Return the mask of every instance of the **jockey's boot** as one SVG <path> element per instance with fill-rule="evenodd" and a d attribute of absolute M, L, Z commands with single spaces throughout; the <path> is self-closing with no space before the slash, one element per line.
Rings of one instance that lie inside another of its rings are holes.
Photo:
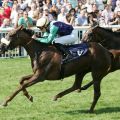
<path fill-rule="evenodd" d="M 69 50 L 65 48 L 66 47 L 62 44 L 58 43 L 55 43 L 53 44 L 57 47 L 56 48 L 60 50 L 64 56 L 64 59 L 71 59 L 73 57 Z"/>
<path fill-rule="evenodd" d="M 65 59 L 71 59 L 73 57 L 69 50 L 67 49 L 62 45 L 59 46 L 61 51 L 63 54 Z"/>

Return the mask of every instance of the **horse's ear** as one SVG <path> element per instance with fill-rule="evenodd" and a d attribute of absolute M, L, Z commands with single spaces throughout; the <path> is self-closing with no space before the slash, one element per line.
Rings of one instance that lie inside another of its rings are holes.
<path fill-rule="evenodd" d="M 20 29 L 21 31 L 24 27 L 22 24 L 20 27 Z"/>
<path fill-rule="evenodd" d="M 20 26 L 15 30 L 19 31 L 17 30 L 21 30 L 25 27 L 22 25 Z"/>
<path fill-rule="evenodd" d="M 91 26 L 93 30 L 95 28 L 98 27 L 99 27 L 99 23 L 97 22 L 96 22 Z"/>

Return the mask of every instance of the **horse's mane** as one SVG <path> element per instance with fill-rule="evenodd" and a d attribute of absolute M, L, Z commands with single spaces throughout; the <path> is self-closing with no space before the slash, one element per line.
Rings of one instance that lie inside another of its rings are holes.
<path fill-rule="evenodd" d="M 111 34 L 109 35 L 112 35 L 120 37 L 120 33 L 118 32 L 113 32 L 111 28 L 106 28 L 100 27 L 98 28 L 102 29 L 107 32 Z"/>
<path fill-rule="evenodd" d="M 21 30 L 22 30 L 26 33 L 31 37 L 33 36 L 34 32 L 33 30 L 24 28 L 21 26 L 19 27 L 18 28 L 13 30 L 9 32 L 9 36 L 11 36 L 15 34 Z"/>
<path fill-rule="evenodd" d="M 28 34 L 29 34 L 30 37 L 32 37 L 35 32 L 33 30 L 24 28 L 22 30 Z"/>

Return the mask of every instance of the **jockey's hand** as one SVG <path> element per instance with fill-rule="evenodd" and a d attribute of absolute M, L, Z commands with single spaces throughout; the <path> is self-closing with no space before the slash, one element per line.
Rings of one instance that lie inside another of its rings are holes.
<path fill-rule="evenodd" d="M 37 38 L 35 34 L 31 37 L 34 39 L 36 39 Z"/>

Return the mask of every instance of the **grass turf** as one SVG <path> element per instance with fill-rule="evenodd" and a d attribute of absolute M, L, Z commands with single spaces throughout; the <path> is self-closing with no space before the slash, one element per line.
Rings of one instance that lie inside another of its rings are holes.
<path fill-rule="evenodd" d="M 59 92 L 63 91 L 67 88 L 72 86 L 74 80 L 74 76 L 73 76 L 66 78 L 62 81 L 51 81 L 53 82 L 47 81 L 32 86 L 32 87 L 28 88 L 29 93 L 34 96 L 34 102 L 32 103 L 27 100 L 23 95 L 22 92 L 15 97 L 6 108 L 0 108 L 0 120 L 120 120 L 120 87 L 119 71 L 110 74 L 105 77 L 102 81 L 101 86 L 101 90 L 102 94 L 96 106 L 94 114 L 89 114 L 87 111 L 89 110 L 93 97 L 93 87 L 92 87 L 87 90 L 80 93 L 74 92 L 65 96 L 57 101 L 52 100 L 54 96 L 55 95 Z M 32 73 L 31 67 L 30 64 L 30 60 L 26 58 L 22 58 L 18 59 L 0 59 L 0 100 L 1 102 L 14 91 L 17 87 L 19 83 L 20 78 L 25 75 Z M 84 84 L 88 83 L 91 79 L 91 78 L 90 74 L 87 74 L 84 79 L 83 84 Z"/>

